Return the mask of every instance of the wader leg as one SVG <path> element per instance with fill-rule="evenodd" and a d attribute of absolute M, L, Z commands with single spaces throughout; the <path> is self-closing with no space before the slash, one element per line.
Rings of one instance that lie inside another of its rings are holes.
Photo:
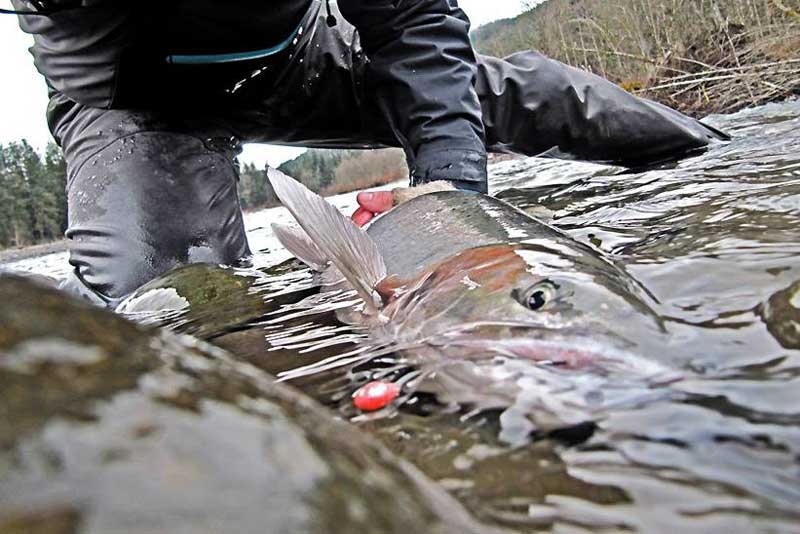
<path fill-rule="evenodd" d="M 475 86 L 480 102 L 488 149 L 492 151 L 608 162 L 634 166 L 678 158 L 715 140 L 728 139 L 724 134 L 665 106 L 631 95 L 607 80 L 548 58 L 534 51 L 524 51 L 502 59 L 479 55 Z M 374 90 L 374 76 L 362 48 L 359 33 L 339 15 L 337 25 L 331 28 L 326 23 L 324 10 L 306 32 L 272 88 L 249 110 L 241 112 L 234 123 L 242 125 L 241 136 L 251 141 L 331 148 L 359 148 L 403 145 L 386 119 Z M 410 168 L 415 168 L 414 151 L 406 149 Z M 409 83 L 424 83 L 415 77 Z"/>
<path fill-rule="evenodd" d="M 504 60 L 480 55 L 476 87 L 481 103 L 489 150 L 503 152 L 608 162 L 633 166 L 676 158 L 707 145 L 713 140 L 727 140 L 726 135 L 663 105 L 631 95 L 607 80 L 548 58 L 534 51 L 515 53 Z"/>
<path fill-rule="evenodd" d="M 65 288 L 98 302 L 113 304 L 143 284 L 177 265 L 199 262 L 230 264 L 249 254 L 236 187 L 237 177 L 234 159 L 239 146 L 220 130 L 183 124 L 176 127 L 150 114 L 84 108 L 56 94 L 51 101 L 49 117 L 54 134 L 63 146 L 67 163 L 68 230 L 66 235 L 70 240 L 70 262 L 74 267 L 73 277 L 65 282 Z"/>

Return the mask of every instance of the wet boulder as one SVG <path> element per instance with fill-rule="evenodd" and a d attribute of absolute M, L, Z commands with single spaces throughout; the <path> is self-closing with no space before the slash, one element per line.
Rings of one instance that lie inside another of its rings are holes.
<path fill-rule="evenodd" d="M 68 298 L 57 291 L 13 276 L 0 277 L 0 532 L 52 533 L 97 532 L 109 533 L 192 532 L 345 533 L 356 532 L 486 532 L 444 490 L 347 423 L 334 420 L 324 407 L 271 379 L 269 375 L 221 351 L 190 338 L 139 325 Z"/>
<path fill-rule="evenodd" d="M 309 270 L 298 271 L 298 262 L 289 261 L 262 271 L 251 269 L 235 268 L 201 263 L 179 266 L 140 287 L 118 305 L 117 312 L 139 323 L 161 325 L 203 339 L 209 339 L 239 328 L 276 310 L 280 305 L 298 300 L 316 290 Z"/>
<path fill-rule="evenodd" d="M 788 349 L 800 349 L 800 279 L 786 288 L 773 294 L 768 300 L 759 306 L 756 311 L 760 315 L 768 330 L 781 345 Z"/>

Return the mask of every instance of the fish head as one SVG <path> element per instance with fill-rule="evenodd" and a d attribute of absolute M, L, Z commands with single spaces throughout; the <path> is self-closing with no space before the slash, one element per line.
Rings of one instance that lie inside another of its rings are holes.
<path fill-rule="evenodd" d="M 464 250 L 438 263 L 411 280 L 405 281 L 390 277 L 379 283 L 378 291 L 384 299 L 383 318 L 385 335 L 402 344 L 424 343 L 437 345 L 441 351 L 462 358 L 517 357 L 573 368 L 579 368 L 613 359 L 624 358 L 623 354 L 646 345 L 640 338 L 654 339 L 663 328 L 643 300 L 633 290 L 623 291 L 613 266 L 605 265 L 590 267 L 573 258 L 569 264 L 562 263 L 562 269 L 544 266 L 540 249 L 522 244 L 497 244 Z"/>
<path fill-rule="evenodd" d="M 573 255 L 573 263 L 558 264 L 539 247 L 522 244 L 500 244 L 467 249 L 444 260 L 408 282 L 389 278 L 377 288 L 384 299 L 382 342 L 392 343 L 403 352 L 405 361 L 419 371 L 413 390 L 433 395 L 444 406 L 465 405 L 477 410 L 500 409 L 501 439 L 513 443 L 523 443 L 534 429 L 544 430 L 572 426 L 601 418 L 610 410 L 655 402 L 674 394 L 667 386 L 682 377 L 681 372 L 653 357 L 657 349 L 664 353 L 662 325 L 633 287 L 624 292 L 625 280 L 613 265 L 588 265 Z"/>

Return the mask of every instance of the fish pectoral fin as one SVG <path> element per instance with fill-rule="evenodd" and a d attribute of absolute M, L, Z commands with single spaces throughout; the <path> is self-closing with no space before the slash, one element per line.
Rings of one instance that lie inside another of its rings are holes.
<path fill-rule="evenodd" d="M 325 254 L 310 238 L 302 229 L 274 223 L 271 226 L 274 233 L 279 242 L 291 253 L 299 260 L 307 265 L 312 269 L 319 272 L 324 271 L 327 266 L 329 261 Z"/>
<path fill-rule="evenodd" d="M 277 170 L 270 168 L 267 173 L 267 177 L 281 202 L 291 213 L 310 239 L 328 260 L 339 269 L 342 275 L 353 287 L 364 301 L 369 310 L 376 313 L 381 305 L 381 298 L 374 289 L 378 283 L 386 277 L 387 271 L 384 261 L 375 242 L 349 218 L 344 215 L 335 207 L 297 181 Z"/>

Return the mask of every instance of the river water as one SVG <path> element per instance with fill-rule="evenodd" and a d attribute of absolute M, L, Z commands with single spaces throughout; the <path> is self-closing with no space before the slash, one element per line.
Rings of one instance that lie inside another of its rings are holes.
<path fill-rule="evenodd" d="M 479 518 L 521 532 L 684 531 L 699 532 L 800 532 L 800 101 L 790 101 L 707 119 L 734 139 L 668 168 L 637 173 L 607 166 L 531 158 L 498 163 L 491 168 L 491 193 L 571 234 L 623 268 L 647 291 L 670 336 L 663 355 L 690 377 L 679 384 L 680 397 L 619 410 L 590 425 L 511 444 L 500 438 L 497 413 L 472 413 L 462 407 L 430 408 L 435 403 L 423 395 L 407 397 L 405 408 L 369 417 L 357 414 L 348 401 L 354 385 L 377 376 L 402 377 L 406 371 L 390 353 L 366 366 L 354 347 L 360 333 L 337 324 L 330 311 L 343 304 L 319 299 L 314 306 L 297 302 L 312 292 L 310 273 L 291 262 L 272 235 L 268 224 L 290 220 L 281 207 L 245 216 L 256 268 L 267 274 L 231 299 L 170 314 L 133 316 L 205 338 L 297 386 L 371 433 L 446 487 Z M 65 255 L 59 254 L 3 266 L 57 276 L 67 271 Z M 347 212 L 354 208 L 354 194 L 337 196 L 332 201 Z"/>

